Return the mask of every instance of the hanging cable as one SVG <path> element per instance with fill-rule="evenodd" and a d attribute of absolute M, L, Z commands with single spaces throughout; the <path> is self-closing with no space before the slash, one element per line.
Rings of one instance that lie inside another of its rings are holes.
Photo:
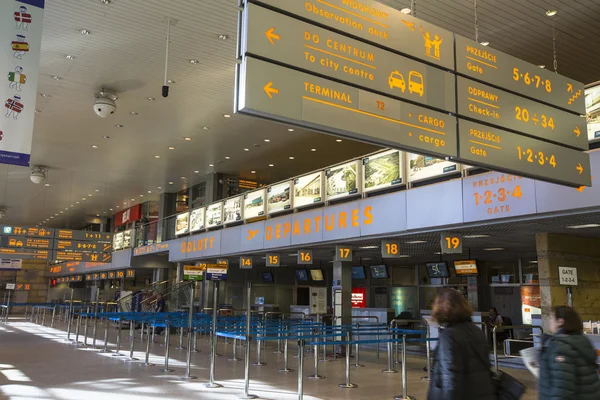
<path fill-rule="evenodd" d="M 479 37 L 478 16 L 477 9 L 477 0 L 474 0 L 474 13 L 475 31 L 475 41 L 480 44 Z"/>
<path fill-rule="evenodd" d="M 556 52 L 556 33 L 554 21 L 552 23 L 553 47 L 553 65 L 555 73 L 558 73 L 557 50 Z"/>
<path fill-rule="evenodd" d="M 165 63 L 164 80 L 162 88 L 162 96 L 165 97 L 165 98 L 169 96 L 168 75 L 169 50 L 170 44 L 170 39 L 171 19 L 167 17 L 167 29 L 166 50 Z"/>

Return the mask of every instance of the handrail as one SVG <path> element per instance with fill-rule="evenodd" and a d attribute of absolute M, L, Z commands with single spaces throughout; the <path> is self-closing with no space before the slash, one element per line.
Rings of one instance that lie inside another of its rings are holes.
<path fill-rule="evenodd" d="M 183 287 L 191 285 L 192 282 L 186 281 L 182 281 L 172 286 L 161 293 L 157 293 L 163 297 L 164 297 L 168 296 Z M 145 304 L 150 301 L 150 305 L 155 303 L 157 299 L 153 296 L 143 300 L 140 304 Z"/>
<path fill-rule="evenodd" d="M 493 351 L 494 361 L 494 367 L 495 371 L 498 371 L 498 367 L 497 334 L 496 336 L 498 330 L 503 331 L 507 329 L 533 329 L 531 330 L 538 329 L 543 333 L 543 326 L 525 325 L 510 325 L 506 326 L 502 326 L 494 326 L 492 330 Z M 516 358 L 522 358 L 521 356 Z"/>

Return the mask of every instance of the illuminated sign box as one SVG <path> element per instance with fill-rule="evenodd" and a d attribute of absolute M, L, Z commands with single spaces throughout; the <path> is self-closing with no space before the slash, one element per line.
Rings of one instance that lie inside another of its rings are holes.
<path fill-rule="evenodd" d="M 294 192 L 293 201 L 293 207 L 298 208 L 319 203 L 324 201 L 324 172 L 320 171 L 294 179 L 293 194 Z"/>
<path fill-rule="evenodd" d="M 190 213 L 186 212 L 181 214 L 177 215 L 176 219 L 175 234 L 177 235 L 181 235 L 185 234 L 189 232 L 189 221 Z"/>
<path fill-rule="evenodd" d="M 208 228 L 220 226 L 222 223 L 222 202 L 217 202 L 219 203 L 214 203 L 208 206 L 206 210 L 206 227 Z"/>
<path fill-rule="evenodd" d="M 261 189 L 245 194 L 244 197 L 244 219 L 248 220 L 249 219 L 260 217 L 265 215 L 265 205 L 266 189 Z"/>
<path fill-rule="evenodd" d="M 328 201 L 345 197 L 361 193 L 360 180 L 360 174 L 358 161 L 351 161 L 351 162 L 332 167 L 325 171 L 326 177 L 326 197 Z"/>
<path fill-rule="evenodd" d="M 287 210 L 291 208 L 291 193 L 292 189 L 291 181 L 287 181 L 282 183 L 276 184 L 268 188 L 267 189 L 267 213 L 271 214 Z"/>
<path fill-rule="evenodd" d="M 362 159 L 362 169 L 363 173 L 362 178 L 364 192 L 369 192 L 388 188 L 403 183 L 403 153 L 397 150 L 391 150 L 373 155 L 371 155 Z"/>
<path fill-rule="evenodd" d="M 477 264 L 475 260 L 465 260 L 463 261 L 455 261 L 454 264 L 456 275 L 477 275 L 478 273 L 478 269 Z"/>
<path fill-rule="evenodd" d="M 223 204 L 223 219 L 225 224 L 228 224 L 240 221 L 242 220 L 242 208 L 243 196 L 238 196 L 233 198 L 227 199 Z"/>
<path fill-rule="evenodd" d="M 195 209 L 191 211 L 190 216 L 190 232 L 196 232 L 201 230 L 204 229 L 205 223 L 205 209 L 206 208 L 202 207 L 201 208 Z"/>

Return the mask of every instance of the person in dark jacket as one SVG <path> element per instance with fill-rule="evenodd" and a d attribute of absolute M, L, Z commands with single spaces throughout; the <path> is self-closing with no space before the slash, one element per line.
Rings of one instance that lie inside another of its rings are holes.
<path fill-rule="evenodd" d="M 564 306 L 553 307 L 549 326 L 554 335 L 544 335 L 543 344 L 540 360 L 540 369 L 538 395 L 539 399 L 550 400 L 600 400 L 600 380 L 598 374 L 597 356 L 596 351 L 588 339 L 583 333 L 583 325 L 579 316 L 572 308 Z"/>
<path fill-rule="evenodd" d="M 438 295 L 433 304 L 432 319 L 440 325 L 439 341 L 437 347 L 427 400 L 496 400 L 496 390 L 492 381 L 487 340 L 483 331 L 471 322 L 472 310 L 463 295 L 452 289 L 444 289 Z"/>

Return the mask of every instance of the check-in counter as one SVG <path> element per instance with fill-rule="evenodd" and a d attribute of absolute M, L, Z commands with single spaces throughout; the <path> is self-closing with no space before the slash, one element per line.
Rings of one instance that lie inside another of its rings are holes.
<path fill-rule="evenodd" d="M 600 365 L 600 335 L 586 335 L 593 345 L 596 350 L 598 356 L 597 360 L 597 364 Z"/>
<path fill-rule="evenodd" d="M 383 323 L 387 325 L 395 318 L 395 310 L 390 308 L 352 308 L 352 324 L 361 323 L 370 323 L 374 324 L 379 323 Z"/>

